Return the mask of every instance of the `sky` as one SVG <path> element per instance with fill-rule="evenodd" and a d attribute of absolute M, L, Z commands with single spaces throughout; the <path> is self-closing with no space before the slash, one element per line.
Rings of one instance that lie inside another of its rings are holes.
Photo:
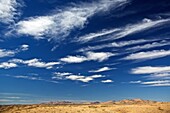
<path fill-rule="evenodd" d="M 160 101 L 170 101 L 170 26 L 170 0 L 80 0 L 6 0 L 0 0 L 0 104 L 19 104 L 38 103 L 63 100 L 74 101 L 102 101 L 128 99 L 139 98 Z"/>

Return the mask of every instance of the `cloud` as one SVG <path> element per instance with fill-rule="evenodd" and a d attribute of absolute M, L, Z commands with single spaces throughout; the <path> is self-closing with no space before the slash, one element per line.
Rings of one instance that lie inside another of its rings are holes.
<path fill-rule="evenodd" d="M 112 68 L 106 67 L 102 67 L 102 68 L 95 70 L 90 70 L 89 72 L 97 73 L 100 72 L 108 71 L 114 69 Z"/>
<path fill-rule="evenodd" d="M 115 32 L 120 30 L 118 29 L 116 29 L 106 30 L 105 29 L 101 31 L 96 33 L 92 33 L 79 37 L 78 42 L 84 43 L 95 39 L 99 37 L 100 37 L 110 34 L 115 33 Z"/>
<path fill-rule="evenodd" d="M 14 50 L 1 49 L 0 47 L 0 58 L 5 57 L 11 57 L 20 52 L 25 51 L 29 49 L 29 45 L 24 44 L 22 45 L 18 48 L 17 48 Z"/>
<path fill-rule="evenodd" d="M 55 72 L 54 74 L 58 76 L 64 77 L 63 76 L 71 75 L 73 73 L 64 72 L 60 73 L 62 72 Z"/>
<path fill-rule="evenodd" d="M 17 67 L 18 65 L 14 63 L 6 62 L 2 62 L 4 63 L 0 63 L 0 68 L 7 69 Z"/>
<path fill-rule="evenodd" d="M 149 49 L 153 48 L 158 47 L 169 45 L 170 45 L 170 42 L 168 42 L 164 40 L 160 42 L 155 42 L 143 45 L 140 45 L 129 48 L 126 49 L 129 50 L 137 50 L 137 51 L 145 49 Z"/>
<path fill-rule="evenodd" d="M 64 40 L 64 38 L 68 36 L 74 29 L 82 29 L 88 21 L 88 19 L 97 13 L 109 10 L 111 8 L 117 8 L 127 3 L 127 0 L 101 0 L 97 2 L 86 3 L 82 3 L 78 5 L 70 6 L 68 6 L 63 9 L 61 9 L 50 15 L 44 16 L 31 17 L 24 20 L 19 21 L 16 25 L 16 29 L 15 27 L 17 33 L 23 35 L 28 35 L 32 36 L 37 39 L 43 38 L 44 37 L 48 37 L 49 39 L 60 40 Z M 34 25 L 34 28 L 32 28 L 32 25 Z"/>
<path fill-rule="evenodd" d="M 11 50 L 1 49 L 0 50 L 0 58 L 5 57 L 9 57 L 14 56 L 16 52 Z"/>
<path fill-rule="evenodd" d="M 144 77 L 148 79 L 159 80 L 161 80 L 170 79 L 170 66 L 143 66 L 145 67 L 141 67 L 133 68 L 131 71 L 132 74 L 137 74 L 146 75 Z"/>
<path fill-rule="evenodd" d="M 131 46 L 132 45 L 139 44 L 147 42 L 151 42 L 159 39 L 144 40 L 146 39 L 139 39 L 137 40 L 132 40 L 126 41 L 114 42 L 106 44 L 99 45 L 95 46 L 90 46 L 79 49 L 78 52 L 82 52 L 89 51 L 97 50 L 107 48 L 118 48 L 126 46 Z"/>
<path fill-rule="evenodd" d="M 86 83 L 94 80 L 95 79 L 105 77 L 104 75 L 95 75 L 87 76 L 81 75 L 77 75 L 70 73 L 66 72 L 60 73 L 61 72 L 57 72 L 53 74 L 56 75 L 51 78 L 54 79 L 66 79 L 74 81 L 78 81 L 85 82 Z"/>
<path fill-rule="evenodd" d="M 151 51 L 143 52 L 134 53 L 129 55 L 122 59 L 127 60 L 146 60 L 158 58 L 164 57 L 170 55 L 170 50 L 155 50 Z"/>
<path fill-rule="evenodd" d="M 86 51 L 85 56 L 77 56 L 79 55 L 75 56 L 68 56 L 64 58 L 61 58 L 60 61 L 68 63 L 80 63 L 86 61 L 96 61 L 101 62 L 108 59 L 110 57 L 115 55 L 115 54 L 108 52 L 87 52 Z"/>
<path fill-rule="evenodd" d="M 25 44 L 21 45 L 20 49 L 23 51 L 25 51 L 29 49 L 29 45 Z"/>
<path fill-rule="evenodd" d="M 28 20 L 21 21 L 18 23 L 17 23 L 16 27 L 17 25 L 17 32 L 20 34 L 24 34 L 33 36 L 38 39 L 40 38 L 44 38 L 42 36 L 49 33 L 52 30 L 55 23 L 52 17 L 45 16 L 43 17 L 39 17 L 35 18 L 37 17 L 33 18 L 33 17 L 28 19 Z M 32 27 L 33 26 L 35 27 Z"/>
<path fill-rule="evenodd" d="M 77 56 L 79 55 L 75 56 L 68 56 L 64 58 L 61 58 L 60 60 L 67 63 L 79 63 L 83 62 L 87 60 L 87 58 L 83 56 Z"/>
<path fill-rule="evenodd" d="M 129 83 L 135 84 L 143 82 L 139 80 L 137 81 L 130 81 Z"/>
<path fill-rule="evenodd" d="M 97 40 L 100 41 L 113 40 L 122 38 L 132 34 L 138 33 L 143 31 L 151 29 L 151 28 L 160 26 L 165 24 L 169 22 L 170 22 L 170 19 L 165 19 L 155 20 L 151 20 L 146 18 L 144 19 L 140 22 L 132 24 L 127 25 L 124 27 L 116 28 L 109 30 L 107 30 L 105 29 L 99 32 L 95 33 L 86 34 L 85 36 L 81 36 L 79 40 L 77 41 L 87 42 L 91 41 L 95 39 L 99 39 Z M 101 38 L 104 36 L 105 36 L 105 38 Z M 108 35 L 107 38 L 105 35 Z M 103 33 L 104 35 L 102 35 Z"/>
<path fill-rule="evenodd" d="M 145 66 L 143 67 L 138 67 L 131 70 L 131 73 L 134 74 L 148 74 L 161 73 L 165 73 L 170 72 L 170 66 L 158 66 L 160 67 L 153 66 L 155 67 L 151 66 Z"/>
<path fill-rule="evenodd" d="M 14 16 L 19 15 L 19 12 L 17 12 L 17 8 L 21 6 L 21 4 L 16 1 L 18 0 L 0 0 L 0 22 L 2 23 L 6 23 L 13 22 L 16 17 Z"/>
<path fill-rule="evenodd" d="M 14 97 L 7 97 L 5 98 L 12 99 L 20 99 L 22 97 L 16 97 L 12 96 Z"/>
<path fill-rule="evenodd" d="M 154 81 L 130 81 L 130 83 L 135 84 L 139 84 L 147 86 L 170 86 L 170 80 L 158 80 Z"/>
<path fill-rule="evenodd" d="M 112 83 L 113 81 L 108 79 L 107 80 L 103 80 L 100 82 L 105 83 Z"/>
<path fill-rule="evenodd" d="M 151 20 L 146 18 L 144 19 L 143 20 L 143 21 L 139 23 L 128 25 L 123 28 L 120 29 L 122 29 L 121 32 L 118 33 L 113 36 L 115 36 L 114 39 L 117 39 L 122 38 L 131 34 L 137 33 L 142 31 L 147 30 L 151 28 L 160 26 L 169 22 L 170 20 L 170 19 L 165 19 L 155 20 Z"/>
<path fill-rule="evenodd" d="M 32 76 L 22 75 L 17 75 L 13 76 L 15 75 L 8 75 L 10 74 L 4 76 L 15 78 L 18 79 L 24 79 L 36 81 L 41 81 L 53 83 L 59 83 L 57 81 L 44 79 L 40 77 L 36 76 Z"/>
<path fill-rule="evenodd" d="M 54 64 L 55 65 L 61 64 L 58 62 L 42 62 L 41 59 L 33 58 L 35 59 L 26 60 L 18 59 L 14 59 L 10 60 L 10 62 L 22 64 L 25 64 L 32 67 L 44 68 L 49 69 L 53 68 Z"/>
<path fill-rule="evenodd" d="M 18 76 L 14 76 L 14 78 L 19 78 L 32 80 L 40 80 L 42 79 L 37 77 L 33 77 L 20 75 Z"/>

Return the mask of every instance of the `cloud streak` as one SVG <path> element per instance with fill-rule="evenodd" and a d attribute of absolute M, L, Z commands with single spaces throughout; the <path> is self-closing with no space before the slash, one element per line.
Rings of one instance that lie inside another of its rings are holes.
<path fill-rule="evenodd" d="M 64 40 L 64 38 L 68 36 L 74 29 L 82 29 L 88 21 L 88 19 L 97 13 L 109 10 L 111 8 L 117 8 L 127 3 L 127 0 L 113 0 L 115 1 L 109 0 L 101 0 L 97 2 L 87 3 L 82 3 L 78 5 L 70 6 L 65 7 L 64 9 L 60 9 L 60 11 L 56 11 L 55 13 L 50 15 L 44 16 L 31 17 L 24 20 L 20 21 L 16 24 L 16 28 L 15 28 L 17 33 L 23 35 L 27 35 L 32 36 L 37 39 L 48 37 L 50 41 L 51 38 L 55 40 Z M 32 25 L 34 25 L 34 28 L 32 28 Z"/>
<path fill-rule="evenodd" d="M 128 83 L 134 84 L 138 84 L 146 86 L 159 87 L 163 86 L 161 87 L 166 86 L 170 86 L 170 80 L 156 80 L 154 81 L 131 81 Z"/>
<path fill-rule="evenodd" d="M 74 56 L 68 56 L 64 58 L 61 58 L 60 61 L 67 63 L 81 63 L 87 61 L 96 61 L 101 62 L 108 59 L 110 57 L 115 55 L 115 54 L 108 52 L 90 52 L 92 51 L 85 53 L 85 56 L 78 56 L 80 55 Z"/>
<path fill-rule="evenodd" d="M 89 72 L 97 73 L 101 72 L 108 71 L 112 70 L 114 68 L 107 67 L 103 67 L 101 68 L 100 68 L 96 70 L 90 70 Z"/>
<path fill-rule="evenodd" d="M 55 65 L 61 64 L 58 62 L 42 62 L 41 59 L 34 58 L 34 59 L 27 60 L 17 59 L 13 59 L 8 62 L 10 62 L 20 64 L 26 64 L 28 66 L 40 68 L 44 68 L 49 69 L 53 68 L 54 64 Z"/>
<path fill-rule="evenodd" d="M 170 66 L 158 66 L 160 67 L 154 66 L 145 66 L 143 67 L 138 67 L 131 70 L 131 73 L 134 74 L 148 74 L 161 73 L 165 73 L 170 72 Z"/>
<path fill-rule="evenodd" d="M 78 52 L 82 52 L 89 51 L 98 50 L 108 48 L 119 48 L 127 46 L 133 46 L 131 45 L 141 44 L 147 42 L 151 42 L 156 40 L 158 39 L 152 39 L 148 40 L 144 39 L 137 39 L 139 40 L 134 40 L 124 41 L 114 42 L 106 44 L 99 45 L 95 46 L 90 46 L 79 49 Z"/>
<path fill-rule="evenodd" d="M 159 58 L 163 57 L 168 56 L 170 55 L 170 50 L 155 50 L 151 51 L 141 52 L 131 54 L 127 56 L 124 58 L 122 59 L 127 60 L 147 60 L 152 59 Z"/>
<path fill-rule="evenodd" d="M 105 80 L 100 81 L 103 83 L 112 83 L 113 81 L 109 79 Z"/>
<path fill-rule="evenodd" d="M 76 81 L 80 81 L 86 83 L 87 83 L 96 79 L 99 78 L 106 77 L 103 75 L 95 75 L 87 76 L 81 75 L 77 75 L 70 73 L 66 72 L 60 73 L 61 72 L 58 72 L 54 73 L 55 76 L 51 78 L 53 79 L 68 80 Z"/>
<path fill-rule="evenodd" d="M 138 33 L 143 31 L 148 30 L 155 27 L 161 26 L 165 24 L 170 22 L 170 19 L 165 19 L 155 20 L 151 20 L 146 18 L 144 19 L 140 22 L 132 24 L 127 25 L 124 27 L 116 28 L 110 29 L 112 30 L 107 30 L 105 29 L 99 32 L 95 33 L 86 34 L 85 36 L 81 36 L 79 40 L 77 41 L 80 42 L 87 42 L 92 41 L 96 39 L 99 39 L 96 41 L 102 41 L 113 40 L 122 38 L 132 34 Z M 103 35 L 99 35 L 101 34 L 105 34 Z M 105 37 L 104 38 L 102 36 L 105 36 Z M 105 35 L 109 35 L 107 36 L 106 36 Z M 100 38 L 101 36 L 102 38 Z"/>

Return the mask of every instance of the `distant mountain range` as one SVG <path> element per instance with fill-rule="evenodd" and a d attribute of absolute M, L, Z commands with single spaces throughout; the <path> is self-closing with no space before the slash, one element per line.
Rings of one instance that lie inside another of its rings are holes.
<path fill-rule="evenodd" d="M 149 100 L 135 99 L 124 99 L 126 100 L 115 101 L 111 101 L 101 102 L 97 101 L 93 102 L 76 102 L 66 101 L 62 101 L 50 102 L 42 103 L 40 104 L 44 104 L 59 105 L 68 105 L 72 104 L 70 105 L 76 104 L 74 105 L 79 104 L 148 104 L 157 103 L 161 103 L 161 102 Z"/>

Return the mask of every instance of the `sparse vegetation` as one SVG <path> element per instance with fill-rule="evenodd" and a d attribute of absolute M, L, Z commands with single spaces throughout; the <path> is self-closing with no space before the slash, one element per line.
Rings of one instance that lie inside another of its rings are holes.
<path fill-rule="evenodd" d="M 120 103 L 116 104 L 110 103 L 101 104 L 103 103 L 97 104 L 80 104 L 74 105 L 76 104 L 68 105 L 52 105 L 48 104 L 30 105 L 8 105 L 0 106 L 0 113 L 170 113 L 170 102 L 163 103 L 157 102 L 159 103 L 142 103 L 144 104 L 139 103 L 131 104 L 126 104 L 129 102 L 127 102 L 124 104 Z"/>

